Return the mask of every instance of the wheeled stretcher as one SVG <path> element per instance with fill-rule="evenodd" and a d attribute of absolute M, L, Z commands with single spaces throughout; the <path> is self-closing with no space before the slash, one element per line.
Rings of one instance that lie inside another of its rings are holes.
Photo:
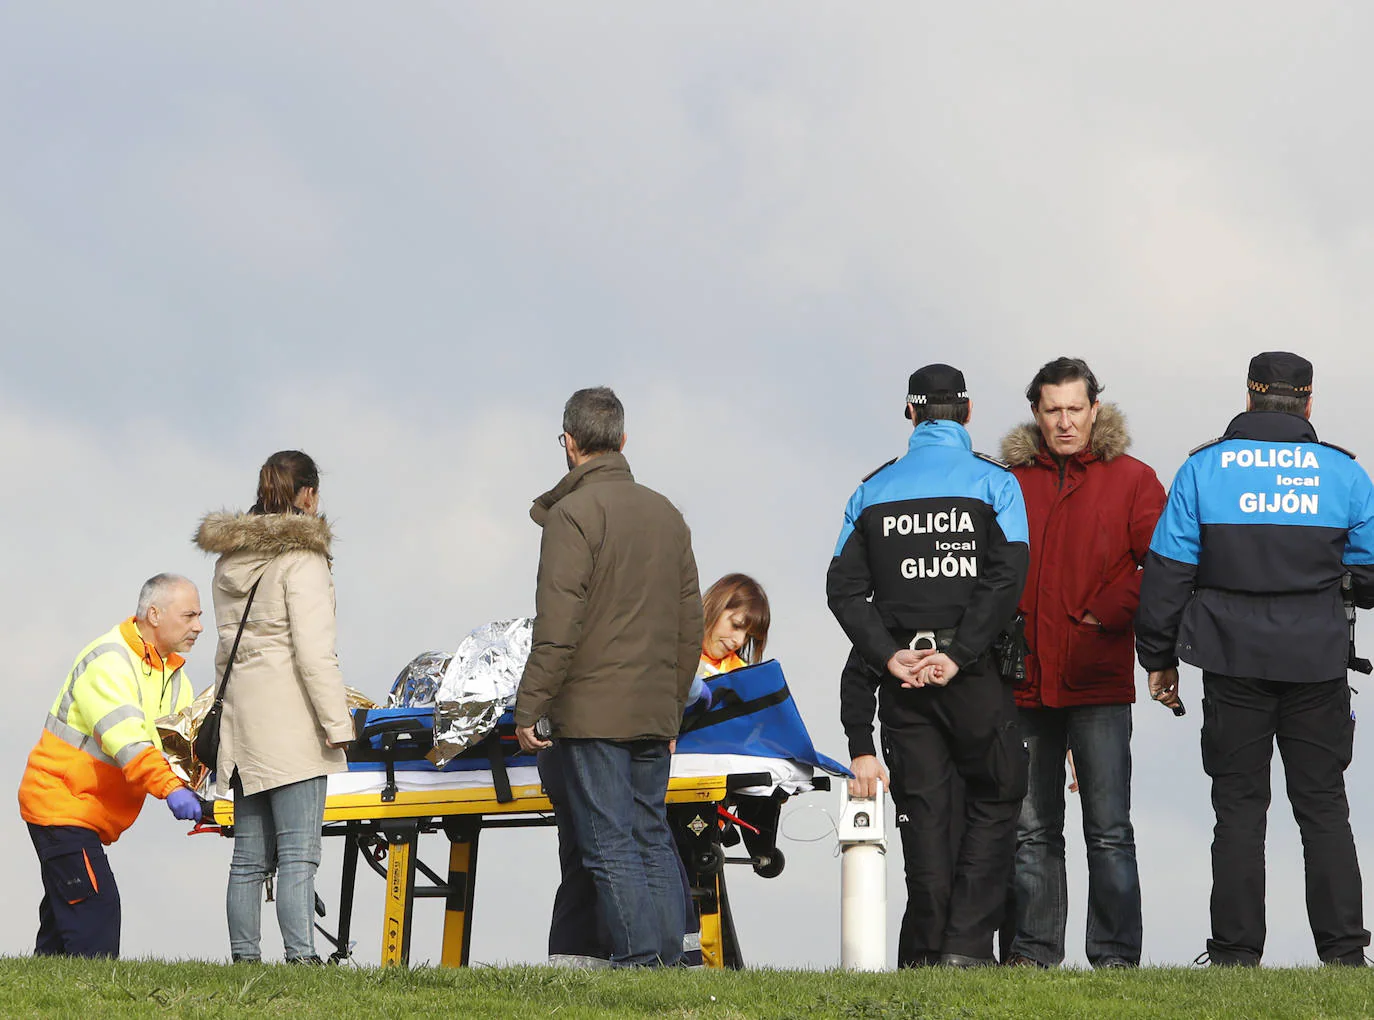
<path fill-rule="evenodd" d="M 381 964 L 408 965 L 415 900 L 443 899 L 445 910 L 440 964 L 461 967 L 469 962 L 479 847 L 483 830 L 553 825 L 552 807 L 541 786 L 534 758 L 519 752 L 508 715 L 483 742 L 440 770 L 423 758 L 433 741 L 426 710 L 358 710 L 354 715 L 357 738 L 349 751 L 349 770 L 329 777 L 322 834 L 344 840 L 337 932 L 320 931 L 334 944 L 333 961 L 348 958 L 359 862 L 385 879 Z M 716 706 L 685 726 L 673 759 L 667 801 L 669 819 L 700 914 L 703 963 L 713 967 L 742 967 L 744 962 L 731 915 L 725 877 L 725 864 L 748 864 L 762 878 L 777 878 L 786 863 L 777 843 L 781 807 L 791 796 L 830 787 L 830 776 L 846 770 L 814 751 L 775 662 L 722 676 Z M 447 869 L 437 871 L 419 858 L 420 836 L 442 833 L 448 844 Z M 232 835 L 233 799 L 213 801 L 213 822 Z"/>

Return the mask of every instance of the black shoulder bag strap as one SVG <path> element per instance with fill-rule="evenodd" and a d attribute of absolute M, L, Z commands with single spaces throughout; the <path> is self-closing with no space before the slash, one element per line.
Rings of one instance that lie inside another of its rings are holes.
<path fill-rule="evenodd" d="M 226 663 L 225 672 L 216 695 L 215 702 L 216 707 L 222 705 L 230 676 L 240 642 L 251 608 L 256 591 L 261 581 L 261 576 L 250 590 L 232 647 L 230 656 Z"/>

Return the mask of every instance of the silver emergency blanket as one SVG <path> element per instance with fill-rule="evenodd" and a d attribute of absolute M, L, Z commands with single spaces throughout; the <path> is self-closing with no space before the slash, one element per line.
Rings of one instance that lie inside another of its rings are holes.
<path fill-rule="evenodd" d="M 494 622 L 475 629 L 460 644 L 445 672 L 434 702 L 434 749 L 426 756 L 435 766 L 442 767 L 463 751 L 477 743 L 495 727 L 504 711 L 513 705 L 518 685 L 531 649 L 533 620 L 528 617 Z"/>
<path fill-rule="evenodd" d="M 418 655 L 402 669 L 394 682 L 386 703 L 386 708 L 402 708 L 431 707 L 435 705 L 440 684 L 453 657 L 450 652 L 430 651 Z"/>

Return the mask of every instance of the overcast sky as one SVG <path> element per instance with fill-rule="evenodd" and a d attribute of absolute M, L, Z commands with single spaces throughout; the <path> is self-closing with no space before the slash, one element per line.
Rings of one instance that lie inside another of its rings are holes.
<path fill-rule="evenodd" d="M 731 569 L 757 575 L 773 599 L 771 641 L 819 748 L 842 758 L 836 687 L 847 646 L 824 604 L 824 577 L 846 499 L 863 474 L 906 448 L 905 376 L 931 360 L 962 366 L 974 396 L 973 442 L 988 452 L 1027 411 L 1021 392 L 1038 365 L 1063 353 L 1087 358 L 1130 419 L 1137 454 L 1167 483 L 1191 447 L 1220 433 L 1242 402 L 1246 360 L 1259 350 L 1293 349 L 1315 361 L 1319 434 L 1374 458 L 1362 406 L 1370 400 L 1369 337 L 1374 326 L 1374 142 L 1373 9 L 1338 3 L 738 3 L 83 4 L 54 2 L 0 8 L 0 468 L 9 479 L 0 628 L 10 653 L 0 786 L 10 789 L 78 650 L 131 611 L 141 580 L 162 569 L 187 573 L 208 597 L 212 563 L 189 544 L 201 513 L 251 504 L 258 465 L 277 448 L 304 448 L 322 465 L 324 508 L 335 523 L 340 655 L 348 683 L 379 699 L 402 664 L 493 619 L 531 612 L 539 536 L 526 508 L 561 476 L 560 407 L 573 388 L 609 383 L 627 405 L 629 458 L 638 478 L 676 501 L 693 527 L 703 586 Z M 1185 669 L 1183 721 L 1147 702 L 1136 708 L 1134 793 L 1148 961 L 1179 964 L 1202 951 L 1208 932 L 1210 805 L 1198 754 L 1199 675 Z M 124 896 L 124 954 L 228 958 L 227 935 L 216 935 L 231 844 L 185 832 L 157 802 L 109 854 Z M 730 871 L 746 960 L 817 968 L 838 963 L 839 867 L 832 838 L 783 844 L 790 867 L 773 882 Z M 557 868 L 553 833 L 541 830 L 484 836 L 473 959 L 539 961 Z M 1303 905 L 1300 844 L 1279 782 L 1270 819 L 1267 963 L 1315 963 Z M 0 953 L 31 952 L 41 887 L 28 837 L 14 809 L 1 815 Z M 1356 839 L 1374 862 L 1374 748 L 1361 728 L 1349 777 Z M 382 882 L 359 876 L 358 959 L 378 959 Z M 826 836 L 835 798 L 817 793 L 789 805 L 784 831 L 799 839 Z M 1084 961 L 1082 838 L 1071 831 L 1070 960 Z M 419 902 L 412 958 L 438 960 L 441 908 Z M 904 898 L 896 840 L 890 851 L 890 956 Z M 334 910 L 340 847 L 328 843 L 319 889 Z M 209 638 L 187 667 L 200 688 L 214 679 Z M 273 922 L 265 918 L 265 952 L 280 952 Z M 442 866 L 441 838 L 424 855 Z"/>

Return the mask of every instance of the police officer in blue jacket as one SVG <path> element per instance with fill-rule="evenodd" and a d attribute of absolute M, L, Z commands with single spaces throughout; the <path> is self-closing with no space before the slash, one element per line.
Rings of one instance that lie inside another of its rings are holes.
<path fill-rule="evenodd" d="M 850 791 L 868 797 L 889 775 L 876 758 L 872 732 L 875 701 L 903 847 L 908 898 L 898 946 L 899 966 L 992 964 L 992 934 L 1001 922 L 1014 851 L 1016 819 L 1026 789 L 1027 763 L 1010 685 L 1002 681 L 990 649 L 1014 616 L 1028 568 L 1027 520 L 1020 485 L 1004 465 L 973 452 L 966 428 L 971 406 L 962 372 L 934 363 L 910 375 L 905 413 L 914 426 L 907 453 L 866 478 L 850 499 L 827 581 L 828 604 L 854 646 L 841 678 L 841 712 L 856 776 Z M 965 786 L 960 817 L 957 776 Z"/>
<path fill-rule="evenodd" d="M 1249 364 L 1247 411 L 1234 418 L 1223 437 L 1195 450 L 1176 475 L 1145 564 L 1136 630 L 1138 659 L 1148 672 L 1152 697 L 1177 711 L 1179 659 L 1203 670 L 1202 756 L 1216 815 L 1212 853 L 1211 937 L 1205 954 L 1213 965 L 1258 965 L 1266 935 L 1264 845 L 1273 745 L 1277 738 L 1292 807 L 1304 845 L 1308 915 L 1319 957 L 1326 963 L 1362 966 L 1370 935 L 1363 925 L 1361 879 L 1349 818 L 1344 772 L 1352 757 L 1354 722 L 1346 673 L 1350 650 L 1341 579 L 1350 574 L 1354 601 L 1363 608 L 1374 606 L 1374 485 L 1349 452 L 1319 441 L 1310 423 L 1313 372 L 1310 362 L 1289 352 L 1256 355 Z"/>

